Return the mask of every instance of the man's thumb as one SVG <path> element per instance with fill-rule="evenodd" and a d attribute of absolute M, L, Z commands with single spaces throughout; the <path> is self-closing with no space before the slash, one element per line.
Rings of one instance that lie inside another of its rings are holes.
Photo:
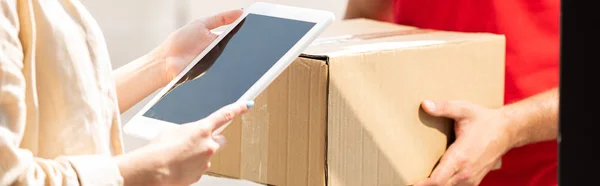
<path fill-rule="evenodd" d="M 424 111 L 433 116 L 440 117 L 445 117 L 457 120 L 462 118 L 467 115 L 470 111 L 465 104 L 462 103 L 457 101 L 439 101 L 425 100 L 422 104 Z"/>

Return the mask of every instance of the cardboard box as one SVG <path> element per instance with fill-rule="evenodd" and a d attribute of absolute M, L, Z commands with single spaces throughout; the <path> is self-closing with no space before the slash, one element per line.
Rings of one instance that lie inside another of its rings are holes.
<path fill-rule="evenodd" d="M 224 133 L 228 140 L 227 146 L 213 157 L 210 172 L 215 175 L 244 179 L 270 185 L 297 186 L 410 185 L 428 176 L 452 139 L 452 121 L 441 118 L 433 118 L 422 111 L 420 104 L 424 99 L 445 100 L 467 100 L 493 109 L 503 105 L 505 39 L 503 36 L 483 33 L 462 33 L 427 30 L 361 19 L 335 22 L 322 36 L 258 97 L 252 111 L 234 122 Z"/>

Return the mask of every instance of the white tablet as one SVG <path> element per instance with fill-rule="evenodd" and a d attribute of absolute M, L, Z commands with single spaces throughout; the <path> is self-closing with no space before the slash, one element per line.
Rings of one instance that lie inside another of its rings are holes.
<path fill-rule="evenodd" d="M 124 126 L 124 133 L 149 140 L 154 138 L 166 128 L 196 121 L 206 117 L 220 108 L 236 101 L 242 101 L 253 100 L 297 58 L 322 32 L 334 19 L 333 14 L 325 11 L 262 3 L 255 3 L 244 9 L 243 15 L 233 23 L 210 45 L 164 88 Z M 219 134 L 227 125 L 214 132 Z"/>

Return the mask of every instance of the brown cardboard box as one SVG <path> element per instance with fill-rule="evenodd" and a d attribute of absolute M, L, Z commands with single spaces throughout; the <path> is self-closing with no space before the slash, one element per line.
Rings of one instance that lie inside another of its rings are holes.
<path fill-rule="evenodd" d="M 503 104 L 505 40 L 503 36 L 481 33 L 462 33 L 427 30 L 410 27 L 359 19 L 334 23 L 323 35 L 257 98 L 255 106 L 251 112 L 238 119 L 223 133 L 228 139 L 228 145 L 213 157 L 210 170 L 211 174 L 244 179 L 271 185 L 297 186 L 409 185 L 427 177 L 447 147 L 452 135 L 452 124 L 450 120 L 430 117 L 420 109 L 420 102 L 425 99 L 453 99 L 468 100 L 486 107 L 497 108 Z"/>

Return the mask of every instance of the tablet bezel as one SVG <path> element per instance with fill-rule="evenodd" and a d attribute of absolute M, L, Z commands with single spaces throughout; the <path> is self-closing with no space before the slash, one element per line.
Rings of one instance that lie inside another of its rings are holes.
<path fill-rule="evenodd" d="M 290 50 L 289 50 L 258 80 L 237 100 L 240 101 L 246 101 L 253 100 L 289 66 L 301 53 L 306 48 L 317 38 L 334 19 L 334 15 L 330 12 L 319 10 L 279 5 L 261 2 L 257 2 L 246 8 L 241 16 L 231 24 L 202 52 L 176 77 L 167 85 L 150 101 L 126 124 L 123 129 L 126 134 L 149 140 L 153 139 L 166 129 L 178 126 L 178 124 L 143 116 L 154 104 L 158 102 L 163 95 L 167 93 L 170 88 L 176 84 L 179 79 L 184 75 L 211 50 L 237 25 L 250 14 L 255 14 L 274 17 L 316 23 Z M 230 124 L 228 124 L 215 131 L 215 134 L 219 134 L 223 130 Z"/>

